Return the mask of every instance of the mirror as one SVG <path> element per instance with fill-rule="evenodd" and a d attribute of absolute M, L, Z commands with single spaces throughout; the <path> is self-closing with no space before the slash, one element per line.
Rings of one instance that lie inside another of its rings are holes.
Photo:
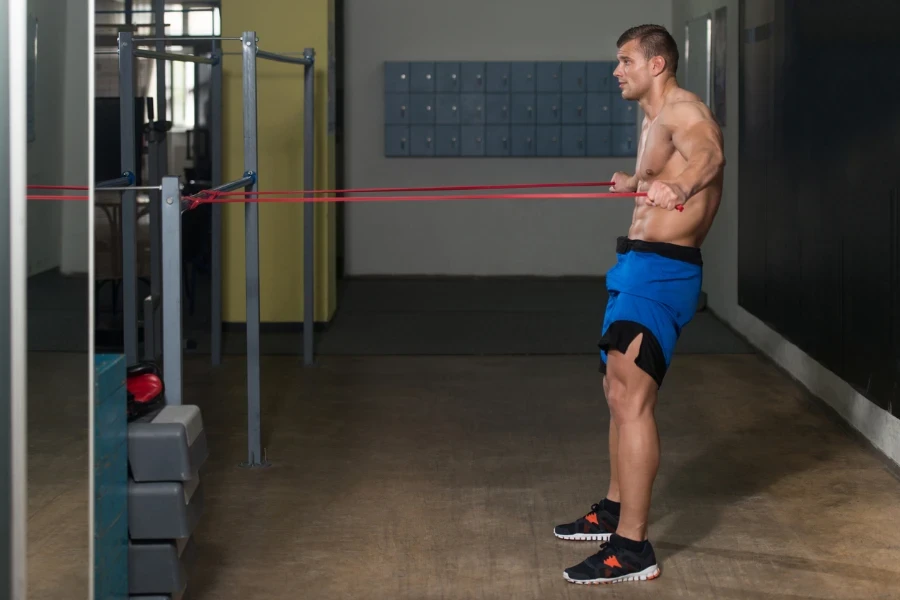
<path fill-rule="evenodd" d="M 91 498 L 90 479 L 91 465 L 90 312 L 92 289 L 90 271 L 91 217 L 89 197 L 90 173 L 89 103 L 91 91 L 89 72 L 92 47 L 90 31 L 92 0 L 28 0 L 27 87 L 27 179 L 29 196 L 27 204 L 27 588 L 28 599 L 87 598 L 90 590 Z"/>
<path fill-rule="evenodd" d="M 711 15 L 707 14 L 687 22 L 685 28 L 684 67 L 685 73 L 684 77 L 685 88 L 698 95 L 706 105 L 710 106 L 711 90 L 711 59 L 713 24 Z"/>

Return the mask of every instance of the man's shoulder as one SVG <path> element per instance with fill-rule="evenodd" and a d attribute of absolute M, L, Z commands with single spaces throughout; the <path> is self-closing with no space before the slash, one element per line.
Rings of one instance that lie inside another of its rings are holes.
<path fill-rule="evenodd" d="M 712 113 L 703 101 L 694 94 L 683 90 L 678 90 L 685 93 L 669 99 L 661 112 L 662 120 L 669 126 L 674 128 L 689 127 L 701 122 L 715 123 Z"/>

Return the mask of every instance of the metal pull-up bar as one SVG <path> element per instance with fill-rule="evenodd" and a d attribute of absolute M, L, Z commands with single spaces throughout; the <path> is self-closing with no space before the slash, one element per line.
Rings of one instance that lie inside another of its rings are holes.
<path fill-rule="evenodd" d="M 312 65 L 314 61 L 313 57 L 305 54 L 303 57 L 293 57 L 281 54 L 278 54 L 261 50 L 257 50 L 257 57 L 278 62 L 302 65 Z"/>
<path fill-rule="evenodd" d="M 217 63 L 218 59 L 214 57 L 208 57 L 184 54 L 173 53 L 144 50 L 135 48 L 133 51 L 134 56 L 140 58 L 156 59 L 176 61 L 213 65 Z"/>

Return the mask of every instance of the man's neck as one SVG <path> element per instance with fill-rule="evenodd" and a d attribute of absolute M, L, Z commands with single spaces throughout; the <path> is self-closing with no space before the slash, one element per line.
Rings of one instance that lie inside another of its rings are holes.
<path fill-rule="evenodd" d="M 639 100 L 639 104 L 647 117 L 651 122 L 658 116 L 666 102 L 666 98 L 669 92 L 678 86 L 674 77 L 668 77 L 665 81 L 653 86 L 647 94 Z"/>

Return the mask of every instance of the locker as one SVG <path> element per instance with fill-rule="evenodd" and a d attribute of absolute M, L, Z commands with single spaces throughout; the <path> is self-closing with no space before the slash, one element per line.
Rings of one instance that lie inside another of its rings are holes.
<path fill-rule="evenodd" d="M 614 156 L 625 157 L 636 156 L 637 150 L 638 138 L 636 128 L 630 125 L 615 125 L 613 128 L 613 143 L 612 147 Z"/>
<path fill-rule="evenodd" d="M 403 156 L 410 156 L 410 146 L 409 142 L 410 136 L 409 127 L 392 125 L 385 127 L 385 155 L 390 157 Z"/>
<path fill-rule="evenodd" d="M 460 123 L 460 113 L 459 102 L 460 98 L 458 94 L 437 94 L 436 101 L 436 124 L 441 125 L 452 125 Z"/>
<path fill-rule="evenodd" d="M 562 99 L 562 124 L 582 124 L 586 122 L 586 94 L 563 94 Z"/>
<path fill-rule="evenodd" d="M 561 105 L 561 94 L 538 94 L 537 101 L 537 124 L 557 124 L 561 123 L 562 108 Z"/>
<path fill-rule="evenodd" d="M 435 64 L 432 62 L 410 62 L 410 79 L 409 92 L 430 93 L 435 92 Z"/>
<path fill-rule="evenodd" d="M 410 109 L 409 105 L 410 99 L 409 94 L 394 93 L 385 95 L 385 125 L 397 125 L 409 123 L 410 117 Z"/>
<path fill-rule="evenodd" d="M 561 137 L 561 155 L 569 157 L 585 156 L 587 143 L 586 134 L 586 130 L 585 126 L 571 125 L 562 126 Z"/>
<path fill-rule="evenodd" d="M 508 94 L 512 89 L 511 74 L 511 65 L 507 62 L 489 62 L 486 67 L 486 76 L 487 80 L 486 89 L 487 93 L 504 93 Z"/>
<path fill-rule="evenodd" d="M 436 116 L 435 103 L 435 94 L 410 94 L 410 124 L 416 125 L 421 124 L 431 124 L 435 123 Z"/>
<path fill-rule="evenodd" d="M 529 92 L 533 93 L 536 92 L 536 76 L 535 71 L 536 67 L 534 62 L 512 62 L 510 68 L 512 84 L 512 92 L 523 93 Z"/>
<path fill-rule="evenodd" d="M 547 93 L 558 93 L 562 91 L 561 80 L 561 74 L 562 62 L 538 62 L 536 70 L 537 91 Z"/>
<path fill-rule="evenodd" d="M 488 94 L 486 100 L 486 122 L 489 124 L 509 124 L 511 117 L 511 109 L 510 102 L 511 98 L 509 94 Z"/>
<path fill-rule="evenodd" d="M 586 75 L 586 64 L 583 62 L 564 62 L 562 65 L 562 73 L 561 77 L 562 83 L 562 93 L 575 93 L 586 92 L 587 88 Z"/>
<path fill-rule="evenodd" d="M 460 72 L 460 65 L 456 62 L 438 62 L 435 66 L 436 78 L 435 91 L 438 93 L 459 93 L 461 89 Z"/>
<path fill-rule="evenodd" d="M 586 149 L 586 155 L 593 157 L 607 157 L 612 156 L 612 138 L 610 126 L 602 126 L 588 125 L 586 129 L 587 144 Z"/>
<path fill-rule="evenodd" d="M 409 63 L 405 62 L 386 62 L 384 70 L 384 89 L 385 93 L 400 93 L 409 92 Z"/>
<path fill-rule="evenodd" d="M 436 127 L 435 135 L 436 137 L 436 145 L 435 156 L 459 156 L 461 151 L 460 134 L 460 128 L 456 126 L 446 125 L 441 125 Z"/>
<path fill-rule="evenodd" d="M 535 140 L 536 131 L 534 126 L 521 125 L 511 126 L 511 155 L 520 157 L 536 155 L 536 138 Z"/>
<path fill-rule="evenodd" d="M 511 122 L 514 124 L 534 124 L 536 121 L 536 101 L 537 99 L 535 94 L 521 94 L 517 93 L 512 95 L 511 100 L 512 109 L 511 114 Z"/>
<path fill-rule="evenodd" d="M 460 68 L 462 81 L 461 92 L 466 93 L 485 93 L 486 89 L 485 78 L 485 62 L 462 62 Z"/>
<path fill-rule="evenodd" d="M 612 123 L 611 94 L 607 92 L 605 93 L 591 93 L 587 95 L 587 114 L 586 119 L 588 124 L 595 124 L 606 125 Z"/>
<path fill-rule="evenodd" d="M 546 157 L 555 156 L 559 156 L 561 152 L 561 127 L 557 126 L 540 125 L 536 128 L 537 150 L 537 155 Z"/>
<path fill-rule="evenodd" d="M 435 131 L 434 127 L 428 126 L 412 126 L 410 129 L 410 155 L 415 157 L 430 156 L 434 156 L 436 148 L 435 135 Z"/>
<path fill-rule="evenodd" d="M 486 156 L 510 156 L 512 147 L 511 138 L 511 131 L 509 126 L 495 125 L 488 125 L 485 132 L 486 144 Z"/>
<path fill-rule="evenodd" d="M 461 156 L 485 156 L 485 128 L 482 126 L 463 126 L 461 129 Z"/>
<path fill-rule="evenodd" d="M 486 97 L 482 94 L 462 94 L 460 97 L 460 123 L 464 125 L 477 125 L 484 124 L 486 119 L 485 103 Z"/>
<path fill-rule="evenodd" d="M 613 75 L 617 63 L 609 61 L 589 62 L 586 67 L 587 77 L 587 92 L 609 92 L 618 91 L 618 81 Z"/>

